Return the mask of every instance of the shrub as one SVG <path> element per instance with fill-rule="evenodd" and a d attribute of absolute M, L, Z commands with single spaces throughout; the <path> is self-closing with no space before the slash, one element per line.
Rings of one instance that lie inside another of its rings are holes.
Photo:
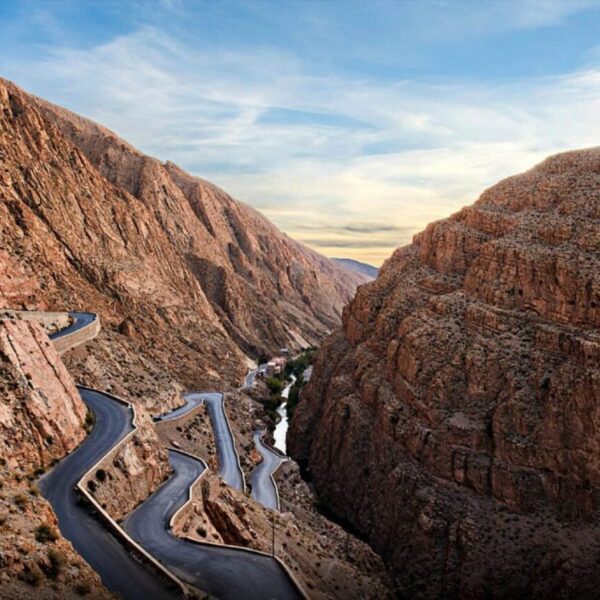
<path fill-rule="evenodd" d="M 19 509 L 24 510 L 28 504 L 30 502 L 29 501 L 26 495 L 22 494 L 17 494 L 13 499 L 14 503 Z"/>
<path fill-rule="evenodd" d="M 96 479 L 97 477 L 98 481 L 103 482 L 106 480 L 107 476 L 107 474 L 105 470 L 101 468 L 99 468 L 96 472 Z"/>
<path fill-rule="evenodd" d="M 202 526 L 198 525 L 196 529 L 197 534 L 201 536 L 202 537 L 206 537 L 207 531 L 206 533 L 206 529 Z"/>
<path fill-rule="evenodd" d="M 47 554 L 50 564 L 48 571 L 48 576 L 52 579 L 57 579 L 59 575 L 63 572 L 67 563 L 67 559 L 63 553 L 53 548 L 50 548 Z"/>
<path fill-rule="evenodd" d="M 43 543 L 52 542 L 56 541 L 59 537 L 55 529 L 46 523 L 42 523 L 36 528 L 35 533 L 35 537 L 37 541 Z"/>
<path fill-rule="evenodd" d="M 280 395 L 283 388 L 283 382 L 279 379 L 275 377 L 270 377 L 266 379 L 266 384 L 273 395 Z"/>
<path fill-rule="evenodd" d="M 36 563 L 33 562 L 26 565 L 20 575 L 21 580 L 25 582 L 34 587 L 39 586 L 40 582 L 43 580 L 44 576 L 40 568 Z"/>
<path fill-rule="evenodd" d="M 87 582 L 78 582 L 74 587 L 75 592 L 80 596 L 84 596 L 90 593 L 91 591 L 91 585 Z"/>
<path fill-rule="evenodd" d="M 85 418 L 84 424 L 84 428 L 87 433 L 90 433 L 92 429 L 95 422 L 95 418 L 94 414 L 90 411 L 88 409 L 88 411 Z"/>

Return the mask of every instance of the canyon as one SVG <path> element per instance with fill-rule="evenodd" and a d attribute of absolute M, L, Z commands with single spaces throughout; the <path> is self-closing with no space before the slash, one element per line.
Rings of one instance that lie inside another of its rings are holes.
<path fill-rule="evenodd" d="M 3 391 L 0 413 L 4 450 L 0 472 L 2 597 L 66 598 L 83 596 L 112 597 L 99 578 L 62 534 L 56 516 L 36 485 L 40 477 L 83 443 L 95 423 L 74 383 L 110 392 L 135 406 L 135 431 L 101 460 L 95 473 L 86 474 L 84 485 L 97 504 L 114 522 L 121 521 L 171 477 L 167 447 L 183 447 L 206 460 L 210 470 L 193 490 L 189 512 L 177 528 L 178 535 L 200 538 L 201 530 L 216 543 L 234 544 L 261 551 L 270 551 L 273 522 L 280 555 L 314 598 L 346 596 L 388 598 L 391 584 L 378 556 L 365 544 L 319 514 L 312 494 L 289 464 L 281 478 L 282 511 L 274 516 L 246 493 L 229 488 L 217 474 L 217 449 L 209 416 L 202 406 L 181 420 L 155 424 L 152 418 L 181 405 L 186 390 L 219 390 L 226 393 L 226 408 L 240 460 L 247 478 L 260 460 L 253 446 L 253 432 L 262 425 L 262 405 L 237 389 L 259 353 L 275 354 L 282 346 L 292 351 L 317 343 L 339 324 L 342 308 L 366 277 L 349 271 L 287 237 L 255 210 L 236 201 L 214 185 L 189 175 L 174 165 L 145 156 L 105 128 L 30 95 L 6 80 L 0 80 L 0 353 Z M 94 310 L 101 325 L 67 350 L 49 342 L 48 335 L 72 322 L 65 310 Z"/>
<path fill-rule="evenodd" d="M 288 450 L 311 480 L 321 503 L 376 548 L 393 572 L 400 598 L 595 598 L 600 580 L 600 529 L 597 518 L 600 501 L 599 439 L 600 361 L 600 148 L 555 155 L 522 175 L 511 177 L 486 190 L 475 204 L 427 228 L 385 262 L 376 281 L 361 287 L 343 314 L 343 326 L 321 346 L 312 375 L 293 416 L 287 440 Z"/>

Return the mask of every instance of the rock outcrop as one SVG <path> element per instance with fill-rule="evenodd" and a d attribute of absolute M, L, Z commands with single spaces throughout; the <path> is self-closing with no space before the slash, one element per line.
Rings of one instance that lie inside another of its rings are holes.
<path fill-rule="evenodd" d="M 600 148 L 557 155 L 524 174 L 505 180 L 486 191 L 474 205 L 426 228 L 409 246 L 398 249 L 384 265 L 376 281 L 361 288 L 343 315 L 343 329 L 329 338 L 319 353 L 312 377 L 295 412 L 288 437 L 288 448 L 307 470 L 323 503 L 366 537 L 394 571 L 400 595 L 413 598 L 596 597 L 600 578 L 600 529 L 597 524 L 600 495 Z"/>
<path fill-rule="evenodd" d="M 35 323 L 1 318 L 0 326 L 0 597 L 9 599 L 26 597 L 50 599 L 75 598 L 92 593 L 94 598 L 108 598 L 112 597 L 102 586 L 99 578 L 59 534 L 56 518 L 48 502 L 41 497 L 33 481 L 58 460 L 73 450 L 85 436 L 84 424 L 86 408 L 56 351 L 41 327 Z"/>

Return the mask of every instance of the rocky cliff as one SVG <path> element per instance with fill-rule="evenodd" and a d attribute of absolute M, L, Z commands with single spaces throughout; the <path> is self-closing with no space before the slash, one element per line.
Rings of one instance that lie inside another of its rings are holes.
<path fill-rule="evenodd" d="M 318 355 L 313 375 L 294 416 L 288 437 L 288 449 L 306 468 L 324 504 L 364 535 L 394 570 L 400 594 L 413 598 L 596 597 L 600 576 L 600 529 L 597 524 L 600 494 L 600 148 L 554 156 L 527 173 L 505 180 L 485 192 L 474 205 L 430 226 L 407 247 L 398 249 L 383 267 L 376 281 L 361 288 L 343 315 L 343 329 L 329 338 Z"/>
<path fill-rule="evenodd" d="M 0 597 L 5 598 L 76 598 L 92 592 L 94 598 L 112 598 L 102 586 L 98 577 L 73 549 L 70 543 L 59 536 L 56 518 L 49 504 L 40 495 L 33 481 L 58 460 L 73 450 L 85 437 L 84 424 L 86 409 L 72 380 L 47 336 L 38 324 L 0 318 Z"/>
<path fill-rule="evenodd" d="M 27 94 L 9 82 L 0 79 L 0 275 L 2 303 L 7 307 L 71 309 L 77 307 L 99 312 L 105 329 L 97 341 L 101 362 L 82 355 L 68 359 L 89 383 L 103 386 L 127 379 L 139 380 L 134 393 L 158 404 L 155 382 L 147 373 L 169 374 L 173 399 L 177 391 L 173 378 L 189 386 L 211 385 L 221 378 L 237 383 L 245 370 L 246 357 L 288 346 L 295 347 L 314 343 L 338 323 L 342 308 L 362 279 L 286 237 L 258 213 L 207 182 L 191 177 L 171 163 L 163 164 L 138 152 L 106 129 Z"/>

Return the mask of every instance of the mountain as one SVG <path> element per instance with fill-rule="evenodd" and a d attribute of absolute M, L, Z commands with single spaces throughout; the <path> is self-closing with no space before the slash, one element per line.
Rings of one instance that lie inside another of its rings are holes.
<path fill-rule="evenodd" d="M 377 268 L 369 264 L 358 261 L 352 259 L 342 258 L 332 258 L 332 260 L 345 267 L 351 271 L 365 275 L 371 279 L 375 279 L 379 271 Z"/>
<path fill-rule="evenodd" d="M 366 277 L 349 273 L 331 260 L 290 239 L 254 209 L 235 200 L 211 183 L 191 176 L 170 162 L 164 163 L 144 155 L 105 128 L 26 93 L 8 81 L 0 80 L 0 299 L 5 307 L 84 309 L 98 312 L 104 325 L 97 347 L 101 358 L 92 360 L 81 354 L 69 358 L 91 384 L 131 380 L 134 392 L 151 404 L 174 397 L 182 384 L 189 386 L 211 385 L 223 379 L 238 384 L 249 358 L 287 346 L 294 348 L 318 343 L 325 333 L 338 325 L 342 308 Z M 156 378 L 163 378 L 162 392 L 157 392 Z M 171 392 L 164 392 L 170 380 Z"/>
<path fill-rule="evenodd" d="M 595 597 L 600 583 L 600 528 L 596 516 L 600 508 L 599 421 L 600 378 L 600 148 L 555 155 L 525 174 L 506 179 L 485 192 L 474 205 L 426 228 L 409 246 L 398 249 L 382 268 L 376 281 L 361 287 L 343 315 L 343 327 L 323 343 L 312 374 L 294 414 L 288 436 L 288 449 L 310 476 L 323 506 L 357 529 L 383 557 L 394 572 L 401 598 L 502 598 Z"/>

